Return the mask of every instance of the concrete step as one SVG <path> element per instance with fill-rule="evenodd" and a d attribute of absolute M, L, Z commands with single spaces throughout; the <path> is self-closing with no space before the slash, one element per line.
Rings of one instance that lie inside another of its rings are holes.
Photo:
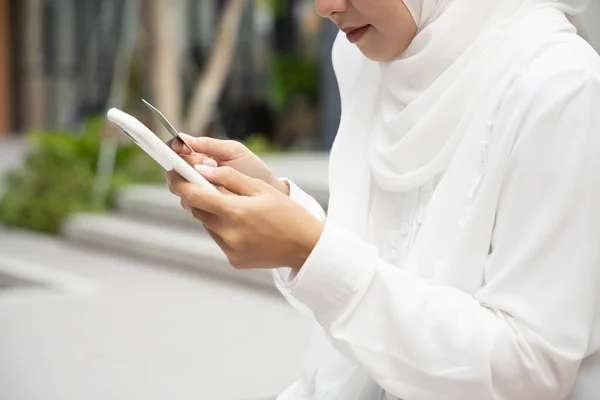
<path fill-rule="evenodd" d="M 69 218 L 65 226 L 64 233 L 71 241 L 111 252 L 117 252 L 158 264 L 167 265 L 197 274 L 207 274 L 217 278 L 229 280 L 263 289 L 271 293 L 276 293 L 270 273 L 266 271 L 256 271 L 240 272 L 232 268 L 221 251 L 196 220 L 187 212 L 181 209 L 179 199 L 170 193 L 165 185 L 132 185 L 121 191 L 117 198 L 117 214 L 89 214 L 75 215 Z M 281 156 L 269 156 L 264 159 L 278 176 L 289 178 L 318 200 L 322 205 L 326 205 L 328 198 L 327 164 L 328 156 L 322 153 L 310 154 L 300 153 Z"/>
<path fill-rule="evenodd" d="M 198 224 L 194 227 L 180 227 L 149 220 L 141 220 L 122 214 L 77 214 L 69 217 L 64 227 L 64 235 L 73 242 L 109 252 L 116 252 L 140 259 L 167 266 L 196 274 L 200 274 L 253 287 L 272 294 L 277 295 L 270 272 L 262 270 L 239 271 L 231 267 L 222 251 Z"/>
<path fill-rule="evenodd" d="M 183 228 L 197 230 L 200 224 L 190 213 L 182 209 L 180 205 L 180 199 L 169 192 L 166 186 L 160 185 L 130 185 L 119 192 L 116 201 L 116 206 L 119 212 L 140 219 L 148 220 Z"/>

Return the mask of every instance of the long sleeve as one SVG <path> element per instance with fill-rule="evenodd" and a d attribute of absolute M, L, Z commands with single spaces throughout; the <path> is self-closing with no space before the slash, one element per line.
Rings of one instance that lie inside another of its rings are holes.
<path fill-rule="evenodd" d="M 289 185 L 290 191 L 289 197 L 303 207 L 316 218 L 321 221 L 325 221 L 326 217 L 326 213 L 317 200 L 298 187 L 294 182 L 286 178 L 279 178 Z M 272 273 L 275 285 L 277 288 L 290 304 L 294 308 L 301 313 L 314 318 L 312 311 L 292 297 L 289 294 L 286 288 L 286 282 L 293 278 L 291 268 L 287 267 L 280 267 L 282 268 L 273 269 Z"/>
<path fill-rule="evenodd" d="M 581 76 L 566 81 L 578 83 L 542 104 L 539 116 L 527 132 L 523 132 L 515 146 L 501 192 L 492 242 L 492 250 L 485 267 L 485 283 L 473 297 L 452 287 L 436 286 L 408 271 L 389 265 L 379 257 L 377 248 L 362 241 L 329 222 L 319 242 L 298 275 L 285 286 L 287 294 L 311 310 L 337 350 L 361 366 L 391 395 L 411 400 L 464 399 L 556 400 L 565 398 L 571 389 L 581 361 L 600 347 L 594 325 L 598 323 L 600 283 L 600 113 L 591 107 L 600 105 L 600 80 L 591 75 L 582 83 Z"/>

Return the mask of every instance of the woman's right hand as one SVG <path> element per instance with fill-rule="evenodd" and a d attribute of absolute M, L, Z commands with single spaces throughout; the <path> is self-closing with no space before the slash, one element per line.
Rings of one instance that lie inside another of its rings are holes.
<path fill-rule="evenodd" d="M 213 166 L 228 166 L 250 177 L 261 180 L 272 186 L 284 194 L 289 196 L 289 186 L 278 178 L 269 168 L 266 163 L 241 143 L 233 140 L 223 140 L 206 137 L 194 137 L 184 134 L 182 134 L 186 141 L 197 154 L 191 154 L 190 150 L 178 140 L 172 139 L 166 143 L 177 153 L 192 164 L 201 162 Z"/>

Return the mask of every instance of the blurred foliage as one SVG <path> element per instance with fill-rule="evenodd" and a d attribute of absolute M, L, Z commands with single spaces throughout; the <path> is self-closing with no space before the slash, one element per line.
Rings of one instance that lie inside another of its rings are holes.
<path fill-rule="evenodd" d="M 285 14 L 289 6 L 289 4 L 287 0 L 271 0 L 271 5 L 272 11 L 275 17 L 279 17 Z"/>
<path fill-rule="evenodd" d="M 148 79 L 146 70 L 147 66 L 141 57 L 133 57 L 129 72 L 129 77 L 126 83 L 127 87 L 126 92 L 126 98 L 125 103 L 122 109 L 132 111 L 136 111 L 142 108 L 140 99 L 144 98 L 146 93 L 145 83 Z"/>
<path fill-rule="evenodd" d="M 258 155 L 270 153 L 276 153 L 282 151 L 277 146 L 273 145 L 266 135 L 255 133 L 246 138 L 243 143 L 249 150 Z"/>
<path fill-rule="evenodd" d="M 319 98 L 318 75 L 319 71 L 317 61 L 314 59 L 302 54 L 278 53 L 273 55 L 269 77 L 269 101 L 277 110 L 281 110 L 288 106 L 292 97 L 302 97 L 312 106 L 316 106 Z"/>
<path fill-rule="evenodd" d="M 92 194 L 96 165 L 98 160 L 104 122 L 102 118 L 91 118 L 79 132 L 45 131 L 33 131 L 28 136 L 30 150 L 22 167 L 7 174 L 3 187 L 5 192 L 0 201 L 0 220 L 6 224 L 48 233 L 59 233 L 64 219 L 69 213 L 87 211 L 100 211 L 110 208 L 117 190 L 124 185 L 135 182 L 160 182 L 164 176 L 162 169 L 133 143 L 129 141 L 124 142 L 118 149 L 114 175 L 111 185 L 110 197 L 104 204 L 94 205 L 92 201 Z"/>

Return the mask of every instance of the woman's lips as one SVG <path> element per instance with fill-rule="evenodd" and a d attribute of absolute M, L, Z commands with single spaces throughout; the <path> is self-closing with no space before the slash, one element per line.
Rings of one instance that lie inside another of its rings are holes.
<path fill-rule="evenodd" d="M 369 29 L 370 25 L 364 25 L 366 26 L 358 27 L 351 27 L 342 29 L 343 32 L 346 33 L 348 41 L 352 43 L 355 43 L 359 41 L 364 35 L 367 31 Z"/>

